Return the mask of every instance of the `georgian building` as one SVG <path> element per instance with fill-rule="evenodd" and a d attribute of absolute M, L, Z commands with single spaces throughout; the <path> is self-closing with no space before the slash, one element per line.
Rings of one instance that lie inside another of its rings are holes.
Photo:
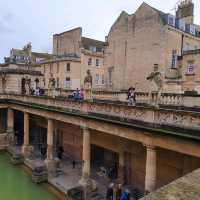
<path fill-rule="evenodd" d="M 197 92 L 199 95 L 200 91 L 200 49 L 196 49 L 194 50 L 184 51 L 182 56 L 180 57 L 178 62 L 181 67 L 181 72 L 183 84 L 183 91 L 190 91 Z"/>
<path fill-rule="evenodd" d="M 176 16 L 162 12 L 144 3 L 138 8 L 134 14 L 128 14 L 124 10 L 112 26 L 106 39 L 106 45 L 104 55 L 104 60 L 106 75 L 106 88 L 113 90 L 121 90 L 129 88 L 131 86 L 135 86 L 138 91 L 148 91 L 149 82 L 145 78 L 152 72 L 154 64 L 158 64 L 160 70 L 165 78 L 166 84 L 171 83 L 165 86 L 165 91 L 182 92 L 182 86 L 180 83 L 182 74 L 177 63 L 177 57 L 182 55 L 184 51 L 198 49 L 200 48 L 200 27 L 193 22 L 193 14 L 194 4 L 190 1 L 182 1 L 177 10 Z"/>
<path fill-rule="evenodd" d="M 53 73 L 58 70 L 58 65 L 61 66 L 59 70 L 60 72 L 60 80 L 61 78 L 60 87 L 63 89 L 71 89 L 82 88 L 83 84 L 84 78 L 88 69 L 90 70 L 93 77 L 93 89 L 103 89 L 105 84 L 104 65 L 103 60 L 104 56 L 103 51 L 104 53 L 104 42 L 88 38 L 82 36 L 82 28 L 79 27 L 59 34 L 55 34 L 53 37 L 53 50 L 54 60 L 49 60 L 41 67 L 45 68 L 44 72 L 45 78 L 47 81 L 52 69 L 54 78 L 58 80 L 59 78 L 56 73 Z"/>

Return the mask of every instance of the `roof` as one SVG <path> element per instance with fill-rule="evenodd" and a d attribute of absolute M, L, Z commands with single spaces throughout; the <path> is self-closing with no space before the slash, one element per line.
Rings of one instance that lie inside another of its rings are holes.
<path fill-rule="evenodd" d="M 66 33 L 72 32 L 78 30 L 80 30 L 82 33 L 82 28 L 80 27 L 76 27 L 76 28 L 68 30 L 69 31 L 66 31 L 59 33 L 54 34 L 53 36 L 58 36 L 62 35 Z"/>
<path fill-rule="evenodd" d="M 85 37 L 82 37 L 81 39 L 82 45 L 84 48 L 89 50 L 91 45 L 92 46 L 93 46 L 97 48 L 97 52 L 98 50 L 101 51 L 102 51 L 103 47 L 104 49 L 105 42 L 89 38 Z"/>
<path fill-rule="evenodd" d="M 50 59 L 48 59 L 42 60 L 36 63 L 36 64 L 41 65 L 39 64 L 44 64 L 57 62 L 66 61 L 77 62 L 81 62 L 80 57 L 76 56 L 66 56 L 62 55 L 64 56 L 57 56 Z"/>
<path fill-rule="evenodd" d="M 0 69 L 0 74 L 25 74 L 38 76 L 42 76 L 43 74 L 39 71 L 32 70 L 28 69 L 11 69 L 7 68 L 5 69 Z"/>
<path fill-rule="evenodd" d="M 54 55 L 46 53 L 32 52 L 32 55 L 38 58 L 49 58 L 53 56 Z M 12 49 L 14 55 L 24 55 L 22 56 L 27 55 L 27 52 L 21 49 Z"/>

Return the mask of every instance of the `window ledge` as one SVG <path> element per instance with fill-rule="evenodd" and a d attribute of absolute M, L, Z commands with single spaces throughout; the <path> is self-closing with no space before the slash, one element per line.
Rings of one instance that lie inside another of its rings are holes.
<path fill-rule="evenodd" d="M 186 73 L 185 76 L 195 76 L 195 73 Z"/>

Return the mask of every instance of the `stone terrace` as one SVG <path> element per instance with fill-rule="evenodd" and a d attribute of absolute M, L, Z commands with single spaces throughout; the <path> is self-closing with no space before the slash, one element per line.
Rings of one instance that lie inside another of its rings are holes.
<path fill-rule="evenodd" d="M 185 176 L 177 180 L 166 186 L 151 194 L 150 194 L 142 199 L 140 200 L 178 200 L 176 199 L 183 200 L 199 200 L 200 198 L 200 168 L 192 173 Z"/>

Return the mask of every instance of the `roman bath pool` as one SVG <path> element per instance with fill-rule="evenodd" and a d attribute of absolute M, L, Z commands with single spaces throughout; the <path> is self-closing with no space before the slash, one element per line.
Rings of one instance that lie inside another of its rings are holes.
<path fill-rule="evenodd" d="M 8 155 L 4 153 L 0 153 L 0 200 L 59 200 L 50 192 L 49 192 L 46 185 L 39 185 L 32 183 L 31 178 L 22 168 L 21 166 L 13 166 L 10 162 L 9 157 Z"/>

